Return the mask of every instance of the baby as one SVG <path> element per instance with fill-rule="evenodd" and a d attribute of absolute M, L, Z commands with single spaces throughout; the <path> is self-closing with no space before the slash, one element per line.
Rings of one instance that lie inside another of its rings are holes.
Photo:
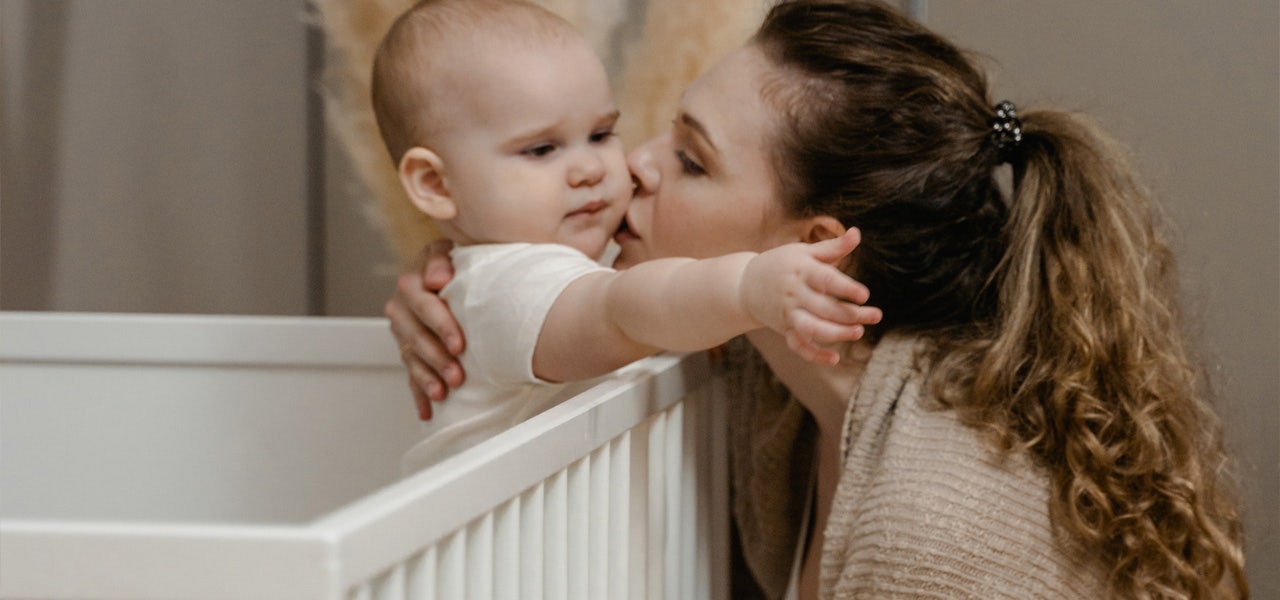
<path fill-rule="evenodd" d="M 864 324 L 878 321 L 879 311 L 842 300 L 866 301 L 866 290 L 833 266 L 857 245 L 856 232 L 813 245 L 793 244 L 758 254 L 740 253 L 706 260 L 662 259 L 619 272 L 598 264 L 626 212 L 632 188 L 624 151 L 613 129 L 619 117 L 602 63 L 572 26 L 549 11 L 522 0 L 424 0 L 399 17 L 382 42 L 373 65 L 373 101 L 380 131 L 410 200 L 453 241 L 454 278 L 441 293 L 469 338 L 469 350 L 461 359 L 468 378 L 426 425 L 428 436 L 405 456 L 405 471 L 420 469 L 508 428 L 558 402 L 568 394 L 564 383 L 596 377 L 663 349 L 687 351 L 713 347 L 749 330 L 766 326 L 787 334 L 819 361 L 835 362 L 836 354 L 818 345 L 858 338 Z M 821 319 L 825 333 L 795 327 L 798 313 Z"/>

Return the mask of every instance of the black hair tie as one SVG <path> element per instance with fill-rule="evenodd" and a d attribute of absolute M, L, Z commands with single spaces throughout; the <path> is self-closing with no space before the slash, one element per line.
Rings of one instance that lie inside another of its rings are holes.
<path fill-rule="evenodd" d="M 1012 102 L 1005 100 L 995 105 L 995 116 L 990 122 L 992 130 L 991 138 L 999 155 L 1001 162 L 1007 162 L 1018 147 L 1022 139 L 1022 122 L 1017 116 L 1016 107 Z"/>

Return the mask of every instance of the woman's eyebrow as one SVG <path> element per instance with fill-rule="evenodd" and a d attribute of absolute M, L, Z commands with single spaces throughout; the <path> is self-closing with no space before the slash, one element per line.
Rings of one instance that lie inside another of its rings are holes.
<path fill-rule="evenodd" d="M 682 111 L 679 116 L 679 122 L 697 133 L 707 144 L 714 152 L 720 152 L 708 132 L 701 122 L 691 115 Z"/>

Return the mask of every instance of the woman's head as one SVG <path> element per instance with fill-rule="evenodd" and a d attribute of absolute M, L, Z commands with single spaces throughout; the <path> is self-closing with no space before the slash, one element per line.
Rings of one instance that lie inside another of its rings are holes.
<path fill-rule="evenodd" d="M 861 227 L 864 241 L 855 254 L 855 275 L 872 289 L 876 304 L 885 310 L 884 327 L 913 326 L 922 330 L 989 319 L 994 302 L 987 280 L 999 259 L 1000 233 L 1005 211 L 991 174 L 998 154 L 989 142 L 991 111 L 983 76 L 957 49 L 898 13 L 876 4 L 861 2 L 783 2 L 774 8 L 749 44 L 730 55 L 691 86 L 682 99 L 670 132 L 633 151 L 631 161 L 638 185 L 627 223 L 639 240 L 623 233 L 623 265 L 658 256 L 709 256 L 737 250 L 760 250 L 790 241 L 810 241 L 840 234 L 845 227 Z"/>
<path fill-rule="evenodd" d="M 744 250 L 762 250 L 801 238 L 806 222 L 793 217 L 780 202 L 768 144 L 778 123 L 776 113 L 765 104 L 759 90 L 774 68 L 757 49 L 749 46 L 729 55 L 691 84 L 682 97 L 670 131 L 633 150 L 629 159 L 637 187 L 623 232 L 616 236 L 622 248 L 619 266 L 629 266 L 643 260 L 673 256 L 702 258 Z"/>

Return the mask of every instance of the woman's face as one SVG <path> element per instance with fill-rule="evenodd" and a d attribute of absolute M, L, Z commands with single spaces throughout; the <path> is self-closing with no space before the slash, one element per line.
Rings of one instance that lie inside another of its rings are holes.
<path fill-rule="evenodd" d="M 633 150 L 627 158 L 636 183 L 636 191 L 622 229 L 615 237 L 622 250 L 615 266 L 624 268 L 646 260 L 665 257 L 705 258 L 745 250 L 760 251 L 800 239 L 804 232 L 799 220 L 788 217 L 779 202 L 773 164 L 766 145 L 774 138 L 775 114 L 763 101 L 760 94 L 764 76 L 774 68 L 759 50 L 750 46 L 735 51 L 693 83 L 684 94 L 671 130 Z"/>

